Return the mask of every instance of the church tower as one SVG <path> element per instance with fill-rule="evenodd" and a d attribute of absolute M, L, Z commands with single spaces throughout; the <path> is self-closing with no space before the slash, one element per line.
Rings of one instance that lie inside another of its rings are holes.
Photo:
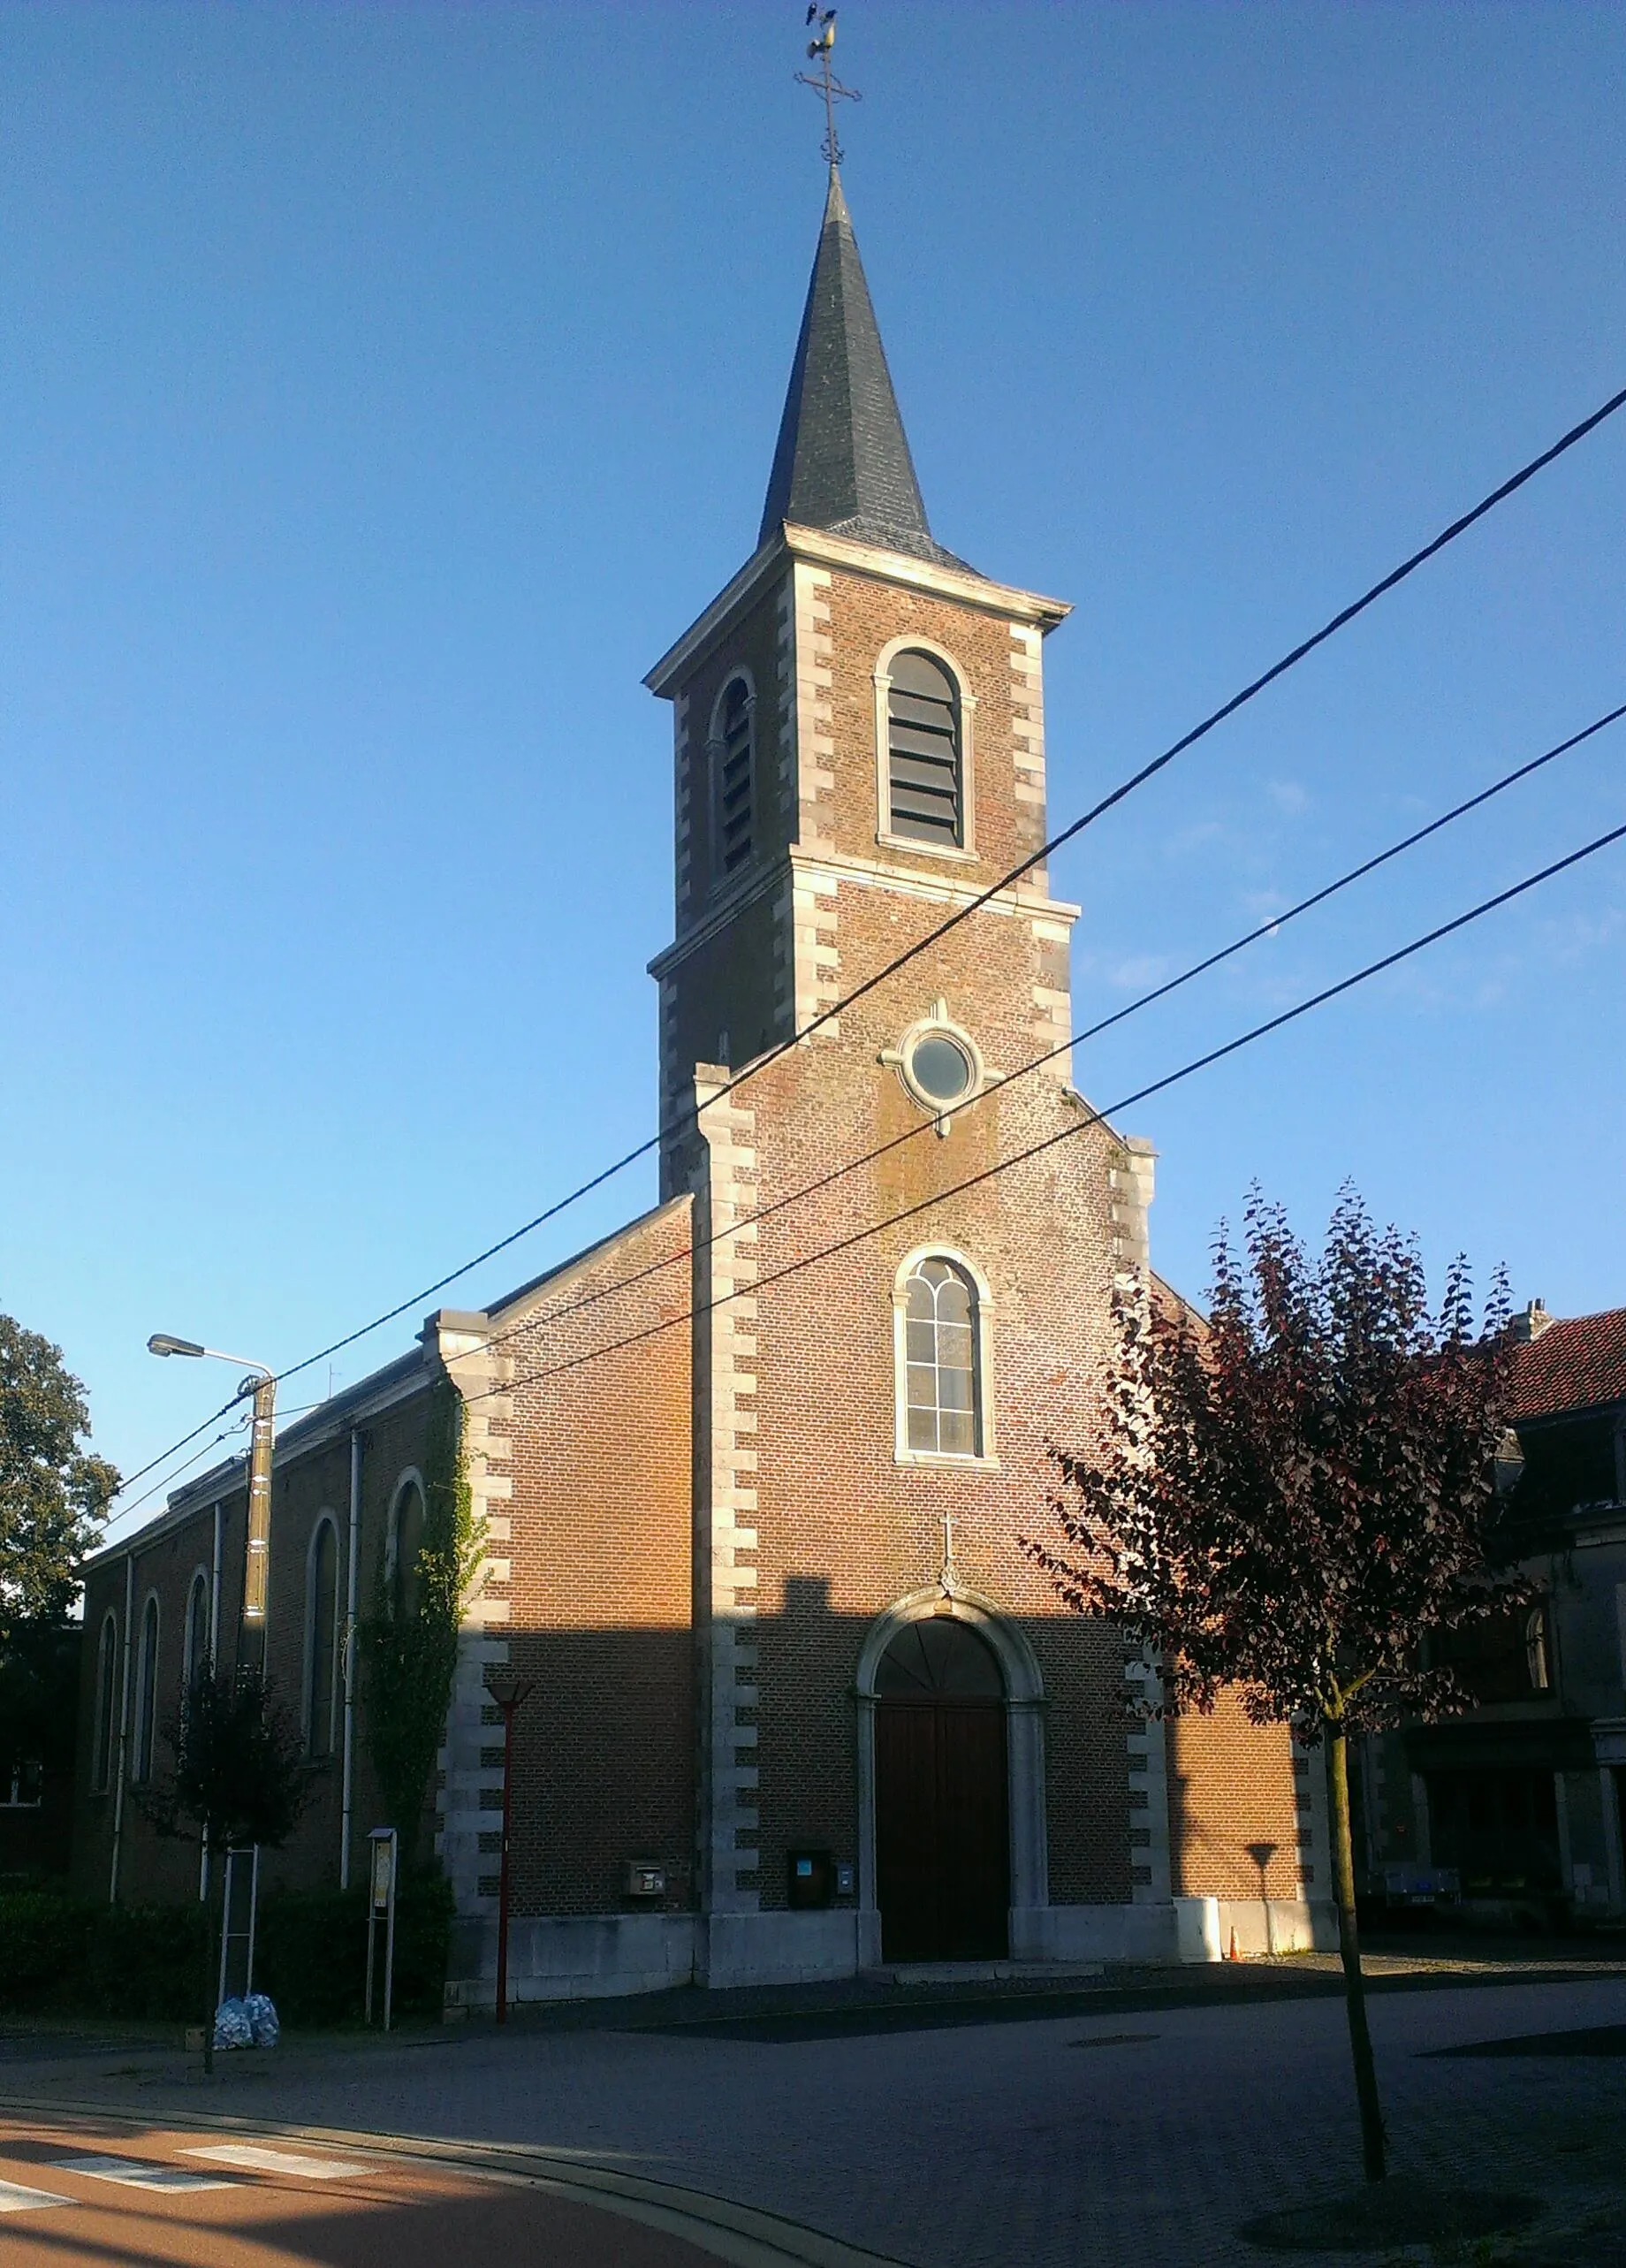
<path fill-rule="evenodd" d="M 737 1069 L 799 1033 L 899 950 L 909 930 L 931 926 L 1033 855 L 1045 836 L 1041 641 L 1070 611 L 1065 603 L 988 581 L 932 538 L 838 171 L 833 168 L 755 554 L 645 681 L 675 706 L 676 942 L 651 968 L 660 984 L 662 1120 L 680 1116 L 698 1062 Z M 1075 909 L 1050 905 L 1043 866 L 1034 866 L 975 925 L 992 950 L 1015 907 L 1046 911 L 1001 1014 L 1037 1054 L 1067 1036 L 1067 931 Z M 838 877 L 885 900 L 840 935 Z M 669 1153 L 666 1188 L 684 1186 L 687 1168 Z"/>

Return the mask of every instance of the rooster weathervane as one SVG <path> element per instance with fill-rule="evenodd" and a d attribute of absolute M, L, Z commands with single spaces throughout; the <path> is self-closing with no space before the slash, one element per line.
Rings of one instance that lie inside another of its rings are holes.
<path fill-rule="evenodd" d="M 826 114 L 826 131 L 822 152 L 831 166 L 840 166 L 844 155 L 835 128 L 835 105 L 837 99 L 862 100 L 860 91 L 844 85 L 832 72 L 832 56 L 836 33 L 836 8 L 820 8 L 817 0 L 810 0 L 805 22 L 817 29 L 806 51 L 809 59 L 819 66 L 817 74 L 798 72 L 794 75 L 799 83 L 808 86 L 823 97 Z"/>

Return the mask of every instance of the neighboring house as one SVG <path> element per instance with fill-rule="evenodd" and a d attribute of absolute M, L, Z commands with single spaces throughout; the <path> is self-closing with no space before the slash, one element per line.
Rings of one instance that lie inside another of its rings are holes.
<path fill-rule="evenodd" d="M 1360 1761 L 1365 1886 L 1375 1898 L 1426 1882 L 1433 1868 L 1455 1871 L 1465 1910 L 1491 1918 L 1554 1922 L 1626 1917 L 1622 1850 L 1622 1784 L 1626 1779 L 1626 1308 L 1565 1320 L 1550 1317 L 1536 1301 L 1515 1321 L 1521 1343 L 1511 1409 L 1523 1458 L 1507 1460 L 1508 1541 L 1541 1589 L 1539 1602 L 1478 1629 L 1447 1655 L 1481 1701 L 1472 1712 L 1365 1742 Z"/>
<path fill-rule="evenodd" d="M 833 171 L 756 551 L 646 681 L 674 713 L 676 938 L 659 956 L 660 1192 L 654 1210 L 488 1309 L 432 1314 L 415 1351 L 298 1420 L 277 1443 L 268 1658 L 331 1770 L 272 1881 L 338 1881 L 378 1816 L 363 1717 L 343 1680 L 346 1612 L 410 1568 L 433 1401 L 450 1381 L 489 1556 L 467 1611 L 436 1801 L 435 1846 L 457 1896 L 453 1997 L 492 1998 L 504 1734 L 482 1677 L 505 1665 L 536 1683 L 513 1732 L 513 1984 L 525 1996 L 844 1975 L 883 1960 L 1198 1958 L 1327 1936 L 1325 1809 L 1284 1729 L 1250 1726 L 1235 1706 L 1174 1726 L 1125 1716 L 1121 1690 L 1151 1680 L 1109 1628 L 1068 1615 L 1022 1545 L 1045 1524 L 1052 1442 L 1087 1442 L 1109 1349 L 1114 1281 L 1148 1265 L 1151 1148 L 1099 1121 L 1071 1084 L 1069 933 L 1078 909 L 1052 899 L 1046 876 L 1043 645 L 1068 606 L 979 575 L 931 534 L 840 181 Z M 207 1630 L 234 1631 L 245 1518 L 240 1465 L 178 1491 L 164 1516 L 90 1567 L 77 1878 L 122 1896 L 185 1895 L 186 1866 L 156 1843 L 131 1794 Z M 472 1106 L 469 1172 L 488 1144 L 513 1141 L 499 1062 Z M 880 971 L 954 915 L 958 925 L 893 977 Z M 515 1014 L 513 1045 L 537 1045 L 534 1014 Z M 653 795 L 648 769 L 618 792 Z"/>
<path fill-rule="evenodd" d="M 35 1625 L 14 1631 L 0 1666 L 0 1884 L 60 1883 L 68 1871 L 75 1785 L 73 1698 L 78 1691 L 82 1633 L 77 1623 L 54 1626 Z"/>

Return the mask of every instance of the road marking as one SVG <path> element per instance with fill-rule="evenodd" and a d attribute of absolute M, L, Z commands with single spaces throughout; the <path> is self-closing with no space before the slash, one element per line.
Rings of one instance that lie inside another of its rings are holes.
<path fill-rule="evenodd" d="M 115 2156 L 84 2156 L 54 2161 L 57 2170 L 70 2171 L 95 2179 L 146 2189 L 192 2191 L 230 2188 L 237 2185 L 220 2177 Z"/>
<path fill-rule="evenodd" d="M 182 2154 L 247 2169 L 288 2174 L 312 2180 L 334 2180 L 374 2171 L 372 2165 L 358 2160 L 316 2158 L 290 2150 L 250 2144 L 226 2144 L 216 2146 L 186 2146 Z"/>
<path fill-rule="evenodd" d="M 0 2180 L 0 2213 L 22 2211 L 73 2203 L 73 2200 L 57 2194 L 45 2192 Z"/>

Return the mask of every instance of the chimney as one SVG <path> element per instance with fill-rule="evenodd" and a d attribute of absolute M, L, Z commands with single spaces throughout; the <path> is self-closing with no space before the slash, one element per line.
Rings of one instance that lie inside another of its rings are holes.
<path fill-rule="evenodd" d="M 1530 1343 L 1538 1339 L 1554 1320 L 1547 1312 L 1539 1296 L 1530 1302 L 1526 1309 L 1513 1318 L 1509 1327 L 1510 1336 L 1517 1343 Z"/>

